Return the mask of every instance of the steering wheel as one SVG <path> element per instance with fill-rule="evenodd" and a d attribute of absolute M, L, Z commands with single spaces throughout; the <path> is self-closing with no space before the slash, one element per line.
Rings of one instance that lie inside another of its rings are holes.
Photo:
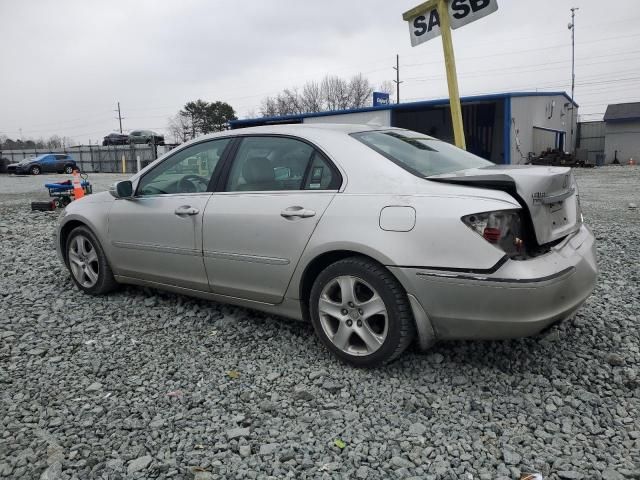
<path fill-rule="evenodd" d="M 187 174 L 180 179 L 177 186 L 180 193 L 196 193 L 204 191 L 208 188 L 209 180 L 206 178 L 198 175 L 192 174 Z M 198 185 L 202 185 L 202 189 L 198 189 Z"/>

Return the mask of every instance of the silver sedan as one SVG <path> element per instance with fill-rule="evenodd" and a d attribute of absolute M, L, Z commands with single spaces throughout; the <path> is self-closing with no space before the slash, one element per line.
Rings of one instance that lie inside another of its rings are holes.
<path fill-rule="evenodd" d="M 498 166 L 437 139 L 409 130 L 351 125 L 287 125 L 242 129 L 201 137 L 166 154 L 127 181 L 117 182 L 109 192 L 91 195 L 70 204 L 60 218 L 55 244 L 77 287 L 88 294 L 105 294 L 121 283 L 136 284 L 238 305 L 311 322 L 321 342 L 339 358 L 356 366 L 377 366 L 397 358 L 414 340 L 424 350 L 439 339 L 498 339 L 532 335 L 573 315 L 594 289 L 597 271 L 593 236 L 582 220 L 577 186 L 570 169 L 558 167 Z"/>

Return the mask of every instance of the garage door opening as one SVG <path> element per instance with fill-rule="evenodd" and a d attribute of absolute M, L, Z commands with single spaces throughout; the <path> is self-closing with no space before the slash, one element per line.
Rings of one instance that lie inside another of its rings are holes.
<path fill-rule="evenodd" d="M 564 151 L 566 132 L 557 130 L 533 126 L 533 155 L 539 155 L 548 150 L 557 150 Z"/>

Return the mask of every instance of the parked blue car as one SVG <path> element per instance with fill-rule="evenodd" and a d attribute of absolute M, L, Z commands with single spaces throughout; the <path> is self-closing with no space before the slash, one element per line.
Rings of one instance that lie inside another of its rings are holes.
<path fill-rule="evenodd" d="M 25 159 L 17 163 L 11 164 L 7 166 L 7 173 L 39 175 L 41 173 L 64 173 L 71 174 L 75 168 L 78 168 L 74 159 L 69 154 L 45 154 L 40 156 Z"/>

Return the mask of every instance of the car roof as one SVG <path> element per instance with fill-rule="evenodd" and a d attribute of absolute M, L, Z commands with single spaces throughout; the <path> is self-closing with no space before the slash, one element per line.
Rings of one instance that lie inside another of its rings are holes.
<path fill-rule="evenodd" d="M 318 137 L 327 138 L 327 136 L 342 136 L 360 132 L 383 130 L 406 130 L 400 128 L 387 126 L 363 124 L 320 123 L 322 124 L 290 124 L 268 125 L 227 130 L 198 137 L 186 143 L 188 144 L 200 142 L 204 140 L 222 137 L 239 136 L 262 134 L 273 134 L 298 136 L 310 140 L 318 139 Z"/>
<path fill-rule="evenodd" d="M 232 131 L 238 134 L 253 133 L 283 133 L 287 132 L 301 134 L 318 130 L 347 134 L 359 132 L 386 129 L 396 129 L 393 127 L 388 127 L 379 125 L 363 124 L 331 123 L 315 123 L 311 124 L 292 124 L 268 125 L 236 129 Z"/>

